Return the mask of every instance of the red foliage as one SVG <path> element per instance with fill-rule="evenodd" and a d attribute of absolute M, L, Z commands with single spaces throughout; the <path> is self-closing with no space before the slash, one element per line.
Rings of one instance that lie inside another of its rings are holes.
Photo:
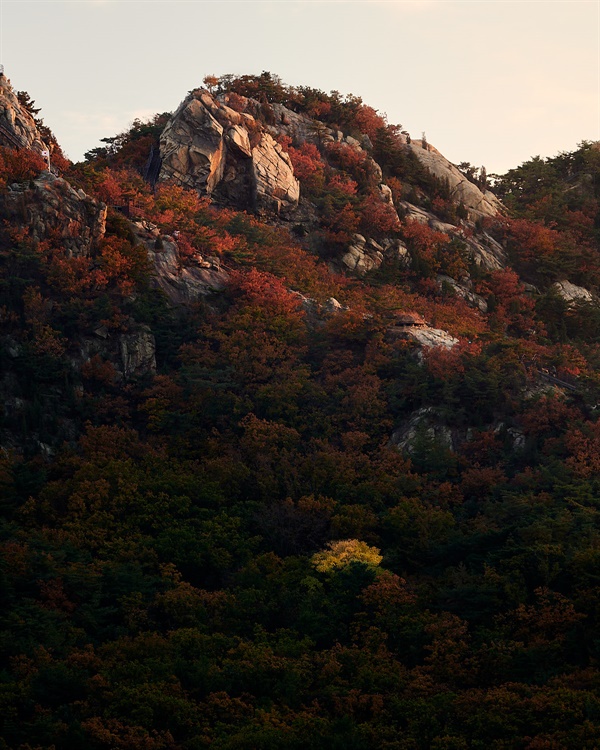
<path fill-rule="evenodd" d="M 356 182 L 349 177 L 346 173 L 340 172 L 334 172 L 329 178 L 327 182 L 327 191 L 329 192 L 338 193 L 343 195 L 352 196 L 356 195 L 358 186 Z"/>
<path fill-rule="evenodd" d="M 166 231 L 171 233 L 176 230 L 192 232 L 195 227 L 194 220 L 199 213 L 205 211 L 209 204 L 209 199 L 199 197 L 196 191 L 190 190 L 180 186 L 171 184 L 160 184 L 153 199 L 147 202 L 146 213 L 148 218 Z"/>
<path fill-rule="evenodd" d="M 552 256 L 558 251 L 559 234 L 554 230 L 547 227 L 542 224 L 525 219 L 514 219 L 507 222 L 508 237 L 515 254 L 521 263 L 528 264 L 536 263 L 541 256 Z"/>
<path fill-rule="evenodd" d="M 354 117 L 354 123 L 361 133 L 367 134 L 373 142 L 377 134 L 377 131 L 386 126 L 386 120 L 383 116 L 379 115 L 377 111 L 371 107 L 366 105 L 361 105 L 356 113 Z"/>
<path fill-rule="evenodd" d="M 521 417 L 522 423 L 527 433 L 534 435 L 541 435 L 553 432 L 563 432 L 578 416 L 577 410 L 567 404 L 562 396 L 553 394 L 551 395 L 544 395 L 538 400 L 531 404 Z"/>
<path fill-rule="evenodd" d="M 496 487 L 500 484 L 506 483 L 507 479 L 503 471 L 497 467 L 484 467 L 477 464 L 463 471 L 461 485 L 461 489 L 465 496 L 480 499 L 486 496 Z"/>
<path fill-rule="evenodd" d="M 334 142 L 326 145 L 327 153 L 330 159 L 342 169 L 348 172 L 361 183 L 368 183 L 373 182 L 374 174 L 369 162 L 369 157 L 365 152 L 354 148 L 346 143 Z"/>
<path fill-rule="evenodd" d="M 364 230 L 366 234 L 373 236 L 380 236 L 395 232 L 400 229 L 400 223 L 395 209 L 389 204 L 382 200 L 380 196 L 373 194 L 369 194 L 362 203 L 360 210 L 361 216 L 361 226 Z"/>
<path fill-rule="evenodd" d="M 257 305 L 273 314 L 298 314 L 301 308 L 299 297 L 288 290 L 280 279 L 270 274 L 253 269 L 245 273 L 236 271 L 231 274 L 230 287 L 234 294 L 242 296 L 250 305 Z"/>
<path fill-rule="evenodd" d="M 464 373 L 465 369 L 459 349 L 455 347 L 452 349 L 446 349 L 442 347 L 435 347 L 424 352 L 425 362 L 430 373 L 435 377 L 441 380 L 446 381 Z"/>
<path fill-rule="evenodd" d="M 25 182 L 35 178 L 48 167 L 45 161 L 37 152 L 24 149 L 17 151 L 4 147 L 0 147 L 0 187 L 3 187 L 12 182 Z"/>
<path fill-rule="evenodd" d="M 336 212 L 331 216 L 322 218 L 326 228 L 324 234 L 326 241 L 332 243 L 347 244 L 352 236 L 358 229 L 361 220 L 350 203 L 346 203 L 342 209 Z"/>
<path fill-rule="evenodd" d="M 324 183 L 324 174 L 325 164 L 317 147 L 313 143 L 304 142 L 298 147 L 292 147 L 289 137 L 284 137 L 279 140 L 287 152 L 293 165 L 295 175 L 306 188 L 314 190 L 322 187 Z"/>
<path fill-rule="evenodd" d="M 535 304 L 533 300 L 525 294 L 523 285 L 515 272 L 510 269 L 501 269 L 491 274 L 487 287 L 493 296 L 494 306 L 490 315 L 490 322 L 492 327 L 503 331 L 510 329 L 517 334 L 530 334 L 534 332 L 536 324 L 534 320 Z"/>
<path fill-rule="evenodd" d="M 437 256 L 441 248 L 449 242 L 449 238 L 447 234 L 432 229 L 428 226 L 417 221 L 409 221 L 404 222 L 401 228 L 401 233 L 404 239 L 408 244 L 410 249 L 414 249 L 426 263 L 431 273 L 436 272 L 440 267 L 440 262 Z"/>
<path fill-rule="evenodd" d="M 124 200 L 123 171 L 115 172 L 107 168 L 102 173 L 101 180 L 96 186 L 96 194 L 100 199 L 110 205 L 114 205 L 119 206 L 123 204 Z"/>
<path fill-rule="evenodd" d="M 570 428 L 565 437 L 565 445 L 571 454 L 564 463 L 580 478 L 589 478 L 600 474 L 600 422 L 593 423 L 588 421 L 580 428 Z"/>
<path fill-rule="evenodd" d="M 330 103 L 325 101 L 316 100 L 311 102 L 307 108 L 307 114 L 311 117 L 316 119 L 320 119 L 327 116 L 331 113 L 332 107 Z"/>

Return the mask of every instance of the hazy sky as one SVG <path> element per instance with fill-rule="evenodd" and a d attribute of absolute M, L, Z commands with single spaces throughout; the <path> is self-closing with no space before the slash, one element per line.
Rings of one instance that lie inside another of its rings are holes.
<path fill-rule="evenodd" d="M 549 156 L 574 149 L 581 140 L 600 140 L 600 1 L 589 0 L 270 0 L 2 0 L 1 58 L 15 88 L 28 90 L 68 155 L 75 160 L 100 143 L 98 139 L 123 131 L 134 118 L 174 109 L 190 89 L 199 86 L 206 74 L 273 72 L 286 83 L 356 94 L 419 138 L 424 130 L 428 140 L 453 162 L 468 161 L 500 173 L 535 155 Z"/>

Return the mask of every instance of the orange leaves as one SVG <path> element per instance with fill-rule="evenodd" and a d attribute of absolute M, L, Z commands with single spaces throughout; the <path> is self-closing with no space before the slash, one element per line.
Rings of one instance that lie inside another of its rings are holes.
<path fill-rule="evenodd" d="M 348 243 L 352 235 L 359 229 L 360 218 L 348 201 L 340 210 L 332 210 L 329 215 L 325 214 L 322 219 L 325 226 L 324 235 L 326 241 L 333 244 L 343 244 Z"/>
<path fill-rule="evenodd" d="M 424 356 L 427 367 L 430 373 L 435 377 L 441 380 L 446 381 L 464 373 L 465 369 L 461 356 L 461 352 L 455 349 L 446 349 L 442 347 L 435 347 L 424 352 Z"/>
<path fill-rule="evenodd" d="M 137 283 L 147 271 L 147 253 L 142 246 L 132 247 L 128 240 L 113 236 L 105 236 L 98 244 L 98 251 L 95 257 L 82 256 L 68 257 L 61 248 L 51 247 L 49 243 L 41 243 L 38 248 L 46 273 L 46 280 L 50 287 L 61 295 L 69 297 L 92 297 L 108 287 L 114 288 L 120 295 L 127 296 L 132 293 Z"/>
<path fill-rule="evenodd" d="M 358 186 L 356 182 L 349 177 L 346 173 L 335 171 L 329 178 L 327 182 L 327 192 L 337 193 L 346 196 L 352 196 L 356 195 Z"/>
<path fill-rule="evenodd" d="M 102 172 L 101 180 L 96 186 L 96 193 L 100 199 L 110 205 L 121 205 L 124 200 L 124 188 L 122 180 L 118 178 L 124 173 L 116 173 L 109 169 L 107 169 Z"/>
<path fill-rule="evenodd" d="M 334 142 L 327 144 L 326 148 L 328 156 L 343 169 L 353 174 L 358 170 L 364 170 L 367 156 L 364 152 L 356 149 L 345 143 Z"/>
<path fill-rule="evenodd" d="M 372 107 L 365 105 L 360 105 L 354 117 L 354 123 L 361 133 L 368 135 L 371 140 L 374 141 L 379 130 L 386 127 L 386 119 L 382 116 Z"/>
<path fill-rule="evenodd" d="M 296 147 L 291 145 L 291 140 L 288 136 L 279 137 L 279 141 L 287 152 L 293 165 L 295 175 L 300 181 L 304 187 L 310 190 L 315 190 L 321 188 L 324 182 L 324 176 L 325 164 L 317 147 L 313 143 L 303 142 L 300 146 Z"/>
<path fill-rule="evenodd" d="M 435 251 L 448 242 L 449 238 L 447 234 L 431 229 L 428 225 L 415 221 L 410 220 L 403 223 L 401 232 L 404 238 L 414 248 L 418 251 L 426 255 L 430 255 Z"/>
<path fill-rule="evenodd" d="M 525 411 L 522 417 L 522 422 L 527 432 L 533 435 L 546 435 L 555 432 L 562 432 L 577 416 L 577 410 L 568 404 L 562 395 L 552 394 L 544 394 Z"/>
<path fill-rule="evenodd" d="M 509 268 L 493 272 L 488 283 L 488 288 L 491 293 L 490 317 L 492 326 L 503 331 L 510 329 L 517 334 L 526 334 L 534 332 L 535 328 L 534 314 L 535 310 L 535 304 L 532 298 L 525 295 L 523 284 L 517 274 Z"/>
<path fill-rule="evenodd" d="M 440 251 L 449 241 L 449 237 L 444 233 L 433 230 L 428 226 L 417 221 L 409 221 L 402 224 L 400 231 L 403 238 L 419 262 L 425 275 L 431 276 L 440 269 L 440 260 L 438 256 Z"/>
<path fill-rule="evenodd" d="M 0 188 L 14 182 L 25 182 L 35 178 L 47 167 L 45 160 L 36 152 L 25 149 L 17 151 L 4 147 L 0 147 Z"/>
<path fill-rule="evenodd" d="M 566 459 L 565 463 L 578 477 L 589 478 L 600 474 L 600 422 L 593 423 L 588 421 L 580 428 L 570 428 L 565 437 L 565 445 L 571 455 Z"/>
<path fill-rule="evenodd" d="M 51 287 L 63 295 L 78 296 L 92 289 L 106 287 L 107 279 L 101 271 L 92 268 L 91 260 L 86 257 L 79 257 L 71 258 L 59 255 L 55 253 L 46 259 L 47 267 L 47 280 Z"/>
<path fill-rule="evenodd" d="M 193 229 L 196 216 L 207 209 L 210 201 L 206 198 L 200 198 L 196 192 L 173 184 L 161 184 L 158 188 L 153 200 L 149 201 L 146 212 L 149 219 L 168 232 L 179 230 L 189 231 Z"/>
<path fill-rule="evenodd" d="M 366 234 L 373 236 L 380 236 L 395 232 L 400 229 L 400 225 L 396 211 L 391 205 L 383 201 L 380 196 L 372 193 L 367 196 L 363 202 L 360 210 L 361 214 L 361 228 L 363 228 Z"/>
<path fill-rule="evenodd" d="M 192 242 L 189 246 L 198 251 L 203 255 L 214 255 L 219 257 L 234 256 L 239 253 L 243 253 L 247 252 L 247 244 L 243 238 L 238 236 L 233 236 L 224 229 L 218 229 L 207 226 L 200 226 L 193 230 Z M 182 237 L 181 234 L 177 241 L 181 252 L 182 246 Z"/>
<path fill-rule="evenodd" d="M 231 278 L 231 288 L 235 294 L 241 294 L 249 304 L 265 308 L 272 314 L 297 315 L 301 309 L 299 297 L 288 291 L 282 281 L 271 274 L 253 269 L 247 273 L 233 272 Z"/>
<path fill-rule="evenodd" d="M 556 253 L 559 236 L 557 232 L 539 223 L 524 219 L 513 219 L 508 222 L 508 232 L 518 258 L 524 262 L 532 262 L 544 255 L 552 255 Z"/>

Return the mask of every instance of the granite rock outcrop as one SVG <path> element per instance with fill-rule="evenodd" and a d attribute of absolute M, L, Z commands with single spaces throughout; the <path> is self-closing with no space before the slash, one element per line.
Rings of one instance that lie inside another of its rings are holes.
<path fill-rule="evenodd" d="M 503 207 L 501 203 L 491 191 L 482 191 L 478 186 L 471 182 L 460 172 L 458 168 L 447 159 L 434 147 L 430 144 L 418 140 L 406 145 L 425 167 L 438 178 L 448 181 L 451 197 L 454 202 L 463 204 L 472 219 L 488 217 L 494 217 L 503 212 Z"/>
<path fill-rule="evenodd" d="M 199 194 L 210 196 L 217 202 L 222 201 L 243 209 L 251 209 L 260 214 L 284 215 L 298 206 L 300 189 L 289 157 L 278 143 L 257 122 L 251 114 L 238 112 L 217 99 L 203 88 L 190 93 L 176 111 L 161 135 L 160 144 L 161 166 L 159 181 L 171 180 L 177 183 L 197 190 Z"/>
<path fill-rule="evenodd" d="M 210 293 L 223 290 L 229 278 L 227 271 L 222 268 L 220 259 L 213 257 L 203 257 L 198 254 L 183 261 L 176 239 L 169 235 L 163 235 L 155 225 L 145 221 L 140 221 L 132 224 L 137 241 L 145 246 L 152 269 L 151 282 L 155 288 L 161 289 L 173 304 L 178 305 L 193 302 Z"/>
<path fill-rule="evenodd" d="M 20 102 L 9 81 L 4 75 L 0 75 L 0 146 L 16 149 L 24 148 L 33 150 L 39 153 L 49 148 L 44 141 L 32 116 Z"/>
<path fill-rule="evenodd" d="M 42 172 L 39 177 L 29 183 L 13 184 L 0 195 L 0 217 L 17 226 L 22 225 L 28 228 L 30 237 L 37 242 L 50 238 L 60 240 L 61 245 L 68 257 L 86 256 L 91 253 L 96 243 L 105 235 L 107 208 L 105 204 L 89 196 L 81 189 L 75 190 L 67 181 L 48 172 Z"/>

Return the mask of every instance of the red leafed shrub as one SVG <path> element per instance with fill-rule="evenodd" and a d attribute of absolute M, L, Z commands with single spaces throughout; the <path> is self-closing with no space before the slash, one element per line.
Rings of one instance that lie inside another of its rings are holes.
<path fill-rule="evenodd" d="M 100 199 L 110 205 L 122 205 L 124 201 L 124 194 L 122 182 L 119 178 L 120 175 L 107 168 L 103 171 L 101 180 L 96 187 L 96 194 Z"/>
<path fill-rule="evenodd" d="M 326 149 L 329 157 L 343 169 L 352 172 L 363 165 L 366 157 L 365 153 L 357 150 L 345 143 L 334 142 L 327 144 Z"/>
<path fill-rule="evenodd" d="M 234 271 L 231 275 L 230 288 L 236 296 L 242 296 L 249 304 L 269 309 L 277 314 L 297 313 L 300 309 L 300 299 L 288 290 L 280 279 L 269 273 L 253 269 L 246 273 Z"/>
<path fill-rule="evenodd" d="M 356 182 L 349 177 L 346 173 L 340 172 L 334 172 L 328 180 L 327 183 L 327 191 L 339 194 L 350 196 L 356 195 L 358 186 Z"/>
<path fill-rule="evenodd" d="M 558 248 L 559 236 L 557 232 L 541 224 L 524 219 L 515 219 L 508 222 L 508 237 L 514 251 L 519 260 L 524 263 L 535 262 L 541 256 L 546 256 L 555 254 Z"/>
<path fill-rule="evenodd" d="M 565 461 L 566 465 L 582 478 L 597 476 L 600 472 L 600 422 L 593 423 L 588 421 L 580 428 L 570 428 L 565 437 L 565 446 L 571 455 Z"/>
<path fill-rule="evenodd" d="M 304 142 L 297 148 L 292 146 L 288 137 L 283 137 L 280 141 L 287 152 L 293 165 L 295 175 L 306 188 L 314 190 L 322 188 L 324 181 L 324 172 L 325 164 L 317 147 L 313 143 Z"/>
<path fill-rule="evenodd" d="M 244 237 L 238 236 L 233 236 L 224 229 L 218 230 L 205 226 L 199 226 L 194 231 L 192 238 L 193 251 L 198 252 L 202 255 L 213 256 L 226 256 L 247 250 L 247 244 Z M 178 238 L 178 242 L 181 250 L 181 242 Z"/>
<path fill-rule="evenodd" d="M 325 226 L 324 235 L 326 241 L 335 244 L 346 244 L 350 241 L 351 235 L 357 232 L 360 222 L 360 218 L 356 213 L 350 203 L 346 203 L 342 209 L 332 213 L 330 216 L 324 215 L 323 222 Z"/>
<path fill-rule="evenodd" d="M 412 251 L 417 254 L 420 260 L 424 265 L 423 272 L 432 275 L 439 270 L 440 266 L 439 252 L 449 241 L 449 237 L 444 233 L 432 229 L 428 226 L 416 221 L 407 221 L 402 226 L 400 230 L 404 240 L 406 241 Z"/>
<path fill-rule="evenodd" d="M 200 198 L 196 192 L 176 185 L 168 184 L 163 184 L 157 190 L 155 198 L 148 208 L 148 218 L 166 231 L 171 232 L 175 230 L 192 230 L 194 219 L 199 212 L 205 211 L 209 203 L 208 199 Z"/>
<path fill-rule="evenodd" d="M 316 100 L 310 104 L 307 109 L 307 114 L 311 117 L 316 119 L 320 119 L 325 117 L 331 113 L 332 108 L 331 103 L 324 101 Z"/>
<path fill-rule="evenodd" d="M 371 194 L 365 198 L 361 208 L 361 227 L 367 235 L 376 236 L 383 235 L 400 230 L 400 225 L 396 211 L 391 205 L 385 202 L 377 195 Z"/>
<path fill-rule="evenodd" d="M 238 94 L 235 92 L 231 92 L 228 96 L 227 101 L 227 105 L 231 108 L 238 112 L 242 112 L 246 109 L 248 102 L 247 98 Z"/>
<path fill-rule="evenodd" d="M 521 421 L 527 433 L 534 435 L 541 435 L 556 432 L 560 433 L 577 418 L 578 413 L 576 409 L 565 402 L 564 397 L 555 395 L 544 395 L 534 403 L 522 414 Z"/>
<path fill-rule="evenodd" d="M 47 271 L 47 280 L 50 286 L 62 295 L 69 296 L 79 296 L 94 288 L 106 287 L 107 279 L 103 272 L 97 269 L 92 269 L 90 257 L 78 257 L 68 258 L 54 253 L 46 259 Z"/>
<path fill-rule="evenodd" d="M 386 127 L 386 121 L 384 117 L 378 114 L 376 110 L 371 107 L 366 105 L 361 105 L 354 117 L 354 123 L 361 133 L 367 134 L 372 141 L 376 138 L 377 132 L 381 129 Z"/>
<path fill-rule="evenodd" d="M 490 493 L 492 489 L 507 481 L 504 471 L 498 467 L 483 467 L 476 463 L 462 472 L 461 489 L 465 496 L 479 499 Z"/>
<path fill-rule="evenodd" d="M 23 182 L 28 181 L 38 176 L 47 166 L 45 161 L 38 153 L 24 149 L 17 151 L 4 147 L 0 147 L 0 187 L 3 187 L 12 182 Z"/>
<path fill-rule="evenodd" d="M 457 346 L 452 349 L 446 349 L 442 347 L 435 347 L 425 352 L 424 355 L 428 370 L 435 377 L 446 382 L 456 376 L 465 373 L 465 368 L 462 359 L 462 353 Z"/>
<path fill-rule="evenodd" d="M 517 333 L 527 333 L 533 330 L 536 324 L 534 320 L 535 304 L 533 300 L 525 295 L 523 286 L 517 274 L 509 268 L 493 272 L 487 285 L 490 293 L 490 325 L 500 331 L 510 329 Z"/>

